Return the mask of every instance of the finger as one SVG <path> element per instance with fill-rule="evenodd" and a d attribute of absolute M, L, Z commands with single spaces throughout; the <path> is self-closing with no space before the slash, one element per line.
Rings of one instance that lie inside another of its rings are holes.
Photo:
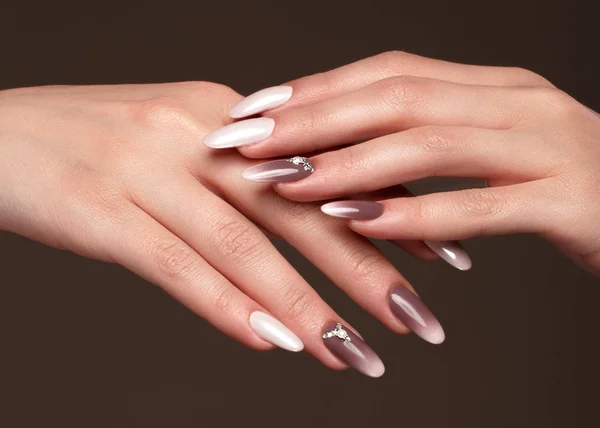
<path fill-rule="evenodd" d="M 365 201 L 375 201 L 394 198 L 412 196 L 409 190 L 399 184 L 388 188 L 376 190 L 377 191 L 354 194 L 350 196 L 350 200 Z M 401 248 L 405 251 L 414 256 L 427 261 L 431 261 L 437 259 L 439 256 L 421 241 L 411 240 L 390 240 L 393 244 Z M 323 206 L 321 206 L 321 210 L 323 211 Z"/>
<path fill-rule="evenodd" d="M 369 139 L 411 128 L 429 125 L 446 126 L 466 126 L 495 129 L 507 129 L 517 126 L 523 122 L 531 102 L 522 89 L 502 87 L 466 85 L 437 80 L 411 77 L 395 77 L 379 81 L 359 90 L 331 99 L 292 109 L 271 113 L 266 117 L 239 122 L 211 133 L 204 141 L 209 147 L 218 148 L 237 146 L 246 157 L 258 158 L 311 152 L 345 144 Z"/>
<path fill-rule="evenodd" d="M 411 129 L 382 137 L 360 144 L 314 156 L 310 160 L 314 167 L 314 172 L 303 179 L 292 182 L 276 184 L 275 189 L 287 198 L 299 201 L 326 200 L 360 192 L 367 192 L 432 176 L 483 178 L 492 181 L 499 180 L 516 183 L 545 176 L 556 166 L 556 156 L 543 148 L 543 137 L 539 135 L 529 135 L 523 131 L 509 130 L 491 130 L 482 128 L 439 126 L 427 126 Z M 538 152 L 535 157 L 530 154 Z"/>
<path fill-rule="evenodd" d="M 284 199 L 272 192 L 269 186 L 241 181 L 238 172 L 234 167 L 230 175 L 219 182 L 228 187 L 222 190 L 231 195 L 233 203 L 266 229 L 274 231 L 297 249 L 355 301 L 392 330 L 399 333 L 405 333 L 410 329 L 426 340 L 435 343 L 440 343 L 444 337 L 443 329 L 427 308 L 420 302 L 418 310 L 428 322 L 421 325 L 408 315 L 398 315 L 396 302 L 390 301 L 390 294 L 396 292 L 396 287 L 410 291 L 410 296 L 414 296 L 411 286 L 389 261 L 367 240 L 350 231 L 344 222 L 323 215 L 316 204 L 298 204 Z"/>
<path fill-rule="evenodd" d="M 473 85 L 500 86 L 541 86 L 554 87 L 551 83 L 541 76 L 531 71 L 517 67 L 500 67 L 462 64 L 424 57 L 405 52 L 391 51 L 357 61 L 329 71 L 300 78 L 285 84 L 293 89 L 293 96 L 278 109 L 281 110 L 320 101 L 354 91 L 377 81 L 396 76 L 415 76 Z"/>
<path fill-rule="evenodd" d="M 158 285 L 194 312 L 231 337 L 252 348 L 260 350 L 273 349 L 272 345 L 258 336 L 249 323 L 251 313 L 268 313 L 265 309 L 234 286 L 222 275 L 211 267 L 199 254 L 141 210 L 135 207 L 128 215 L 120 216 L 121 226 L 114 236 L 118 238 L 107 244 L 107 251 L 113 260 L 153 283 Z"/>
<path fill-rule="evenodd" d="M 401 186 L 395 186 L 391 188 L 384 189 L 368 194 L 360 194 L 365 195 L 365 199 L 359 200 L 354 199 L 336 201 L 327 203 L 321 206 L 321 210 L 326 214 L 336 217 L 341 217 L 347 219 L 365 219 L 376 218 L 382 214 L 383 210 L 383 205 L 373 201 L 399 197 L 413 197 L 409 191 Z M 395 244 L 409 251 L 413 251 L 419 255 L 424 254 L 426 260 L 433 260 L 438 256 L 452 266 L 462 271 L 470 270 L 472 266 L 472 262 L 468 253 L 460 243 L 456 241 L 425 241 L 403 240 L 390 240 Z"/>
<path fill-rule="evenodd" d="M 365 236 L 380 239 L 416 239 L 428 241 L 439 241 L 463 239 L 481 235 L 491 235 L 515 233 L 544 233 L 552 228 L 556 218 L 561 214 L 550 196 L 539 181 L 521 184 L 494 188 L 470 189 L 382 201 L 383 214 L 376 219 L 364 221 L 353 220 L 349 224 L 351 229 Z M 556 213 L 548 213 L 555 208 Z"/>
<path fill-rule="evenodd" d="M 224 201 L 204 188 L 190 175 L 163 176 L 146 188 L 140 197 L 140 205 L 161 223 L 191 246 L 213 266 L 242 291 L 261 305 L 303 341 L 306 350 L 327 366 L 336 369 L 347 368 L 346 364 L 331 353 L 322 337 L 324 328 L 331 322 L 340 322 L 347 325 L 337 313 L 327 305 L 315 291 L 275 248 L 262 232 L 246 218 Z M 383 374 L 383 363 L 373 352 L 369 361 L 363 361 L 353 366 L 367 375 L 376 377 Z M 344 361 L 350 364 L 354 361 Z"/>
<path fill-rule="evenodd" d="M 349 64 L 326 72 L 300 78 L 283 85 L 264 89 L 254 93 L 232 107 L 229 114 L 234 118 L 240 118 L 279 108 L 278 111 L 320 101 L 347 93 L 390 77 L 409 75 L 474 85 L 499 86 L 553 86 L 544 78 L 531 71 L 515 67 L 500 67 L 459 64 L 396 51 L 384 53 Z"/>

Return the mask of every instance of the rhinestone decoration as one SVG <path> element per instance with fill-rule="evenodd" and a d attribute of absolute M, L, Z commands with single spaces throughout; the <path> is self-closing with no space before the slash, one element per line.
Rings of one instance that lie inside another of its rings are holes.
<path fill-rule="evenodd" d="M 312 172 L 310 173 L 314 172 L 314 168 L 313 166 L 307 158 L 298 156 L 294 157 L 286 160 L 296 165 L 299 165 L 303 167 L 305 171 Z"/>
<path fill-rule="evenodd" d="M 335 329 L 324 334 L 323 333 L 323 338 L 325 339 L 329 338 L 334 337 L 334 336 L 347 342 L 351 342 L 351 339 L 347 332 L 343 329 L 343 326 L 339 323 L 337 323 Z"/>

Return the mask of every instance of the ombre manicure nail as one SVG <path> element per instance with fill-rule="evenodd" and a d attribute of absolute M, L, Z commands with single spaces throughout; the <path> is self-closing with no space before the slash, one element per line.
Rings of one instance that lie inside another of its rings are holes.
<path fill-rule="evenodd" d="M 472 262 L 468 253 L 457 241 L 423 241 L 427 246 L 449 264 L 454 267 L 462 271 L 470 270 L 472 266 Z"/>
<path fill-rule="evenodd" d="M 410 329 L 417 335 L 426 341 L 433 344 L 441 344 L 445 339 L 445 334 L 439 322 L 421 300 L 412 292 L 407 287 L 397 286 L 391 290 L 389 297 L 389 304 L 390 308 L 394 314 L 404 325 Z"/>
<path fill-rule="evenodd" d="M 249 322 L 254 331 L 262 338 L 271 343 L 283 349 L 294 352 L 298 352 L 304 349 L 304 343 L 289 329 L 279 321 L 270 315 L 259 311 L 255 311 L 250 316 Z"/>
<path fill-rule="evenodd" d="M 262 163 L 246 169 L 242 172 L 242 177 L 250 181 L 259 182 L 285 182 L 296 181 L 305 178 L 314 172 L 314 167 L 307 158 L 297 156 L 289 159 L 283 159 Z"/>
<path fill-rule="evenodd" d="M 327 324 L 324 329 L 323 338 L 325 345 L 333 354 L 358 371 L 368 376 L 377 378 L 383 375 L 385 371 L 384 364 L 374 351 L 358 336 L 353 332 L 339 323 L 332 322 Z"/>
<path fill-rule="evenodd" d="M 232 108 L 229 113 L 230 117 L 237 119 L 260 113 L 280 106 L 286 102 L 291 98 L 293 90 L 291 86 L 275 86 L 258 91 L 243 99 Z"/>
<path fill-rule="evenodd" d="M 273 119 L 269 118 L 255 118 L 234 123 L 218 129 L 207 135 L 204 139 L 204 144 L 209 147 L 217 149 L 236 147 L 259 142 L 270 136 L 274 129 L 275 124 Z"/>
<path fill-rule="evenodd" d="M 383 206 L 378 203 L 370 201 L 345 200 L 343 201 L 337 201 L 328 203 L 321 206 L 321 211 L 326 214 L 335 217 L 364 220 L 377 218 L 383 214 Z"/>

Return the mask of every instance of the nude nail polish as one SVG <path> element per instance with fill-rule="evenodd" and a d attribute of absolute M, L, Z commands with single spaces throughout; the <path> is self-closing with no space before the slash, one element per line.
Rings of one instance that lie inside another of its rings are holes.
<path fill-rule="evenodd" d="M 230 124 L 214 131 L 204 137 L 204 144 L 209 147 L 217 149 L 237 147 L 259 142 L 265 139 L 271 135 L 274 129 L 275 124 L 273 119 L 269 118 L 254 118 Z"/>
<path fill-rule="evenodd" d="M 303 342 L 289 329 L 282 323 L 270 315 L 259 311 L 255 311 L 250 315 L 249 322 L 254 331 L 263 339 L 283 349 L 294 352 L 298 352 L 303 350 L 304 346 Z"/>
<path fill-rule="evenodd" d="M 389 305 L 392 312 L 404 325 L 410 329 L 417 335 L 426 341 L 433 344 L 441 344 L 445 339 L 445 334 L 443 329 L 439 322 L 419 297 L 407 288 L 402 286 L 396 286 L 391 291 L 389 295 Z"/>
<path fill-rule="evenodd" d="M 383 206 L 377 202 L 352 200 L 345 200 L 343 201 L 337 201 L 328 203 L 321 206 L 321 211 L 326 214 L 335 217 L 350 219 L 373 219 L 383 215 Z"/>
<path fill-rule="evenodd" d="M 229 112 L 230 117 L 237 119 L 253 115 L 281 106 L 291 98 L 293 90 L 291 86 L 275 86 L 258 91 L 248 96 L 235 105 Z"/>
<path fill-rule="evenodd" d="M 262 163 L 246 169 L 242 172 L 242 176 L 247 180 L 257 182 L 285 182 L 296 181 L 307 177 L 314 172 L 314 167 L 307 158 L 297 156 L 289 159 L 283 159 Z"/>
<path fill-rule="evenodd" d="M 454 267 L 462 271 L 469 270 L 472 266 L 472 262 L 468 253 L 457 241 L 423 241 L 427 246 L 449 264 Z"/>
<path fill-rule="evenodd" d="M 374 351 L 357 335 L 352 331 L 340 323 L 331 322 L 325 326 L 323 334 L 323 340 L 327 348 L 335 355 L 350 366 L 367 376 L 376 378 L 382 376 L 385 371 L 384 364 Z"/>

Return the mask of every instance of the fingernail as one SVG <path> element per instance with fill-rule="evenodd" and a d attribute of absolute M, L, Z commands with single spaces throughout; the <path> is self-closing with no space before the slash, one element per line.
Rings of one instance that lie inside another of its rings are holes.
<path fill-rule="evenodd" d="M 423 241 L 427 246 L 449 264 L 454 267 L 462 271 L 470 270 L 472 266 L 472 262 L 468 253 L 457 241 Z"/>
<path fill-rule="evenodd" d="M 232 107 L 229 113 L 230 117 L 237 119 L 260 113 L 280 106 L 286 102 L 291 98 L 293 90 L 291 86 L 275 86 L 258 91 L 248 96 Z"/>
<path fill-rule="evenodd" d="M 262 163 L 245 169 L 242 173 L 243 178 L 256 182 L 285 182 L 296 181 L 305 178 L 314 172 L 314 167 L 307 158 L 297 156 L 289 159 L 283 159 Z"/>
<path fill-rule="evenodd" d="M 335 217 L 351 219 L 373 219 L 382 215 L 383 211 L 383 206 L 378 203 L 370 201 L 362 201 L 346 200 L 344 201 L 337 201 L 328 203 L 321 206 L 321 211 L 326 214 Z"/>
<path fill-rule="evenodd" d="M 273 131 L 275 123 L 273 119 L 269 118 L 255 118 L 234 123 L 223 127 L 207 135 L 204 139 L 204 144 L 209 147 L 218 149 L 236 147 L 259 142 L 270 136 Z"/>
<path fill-rule="evenodd" d="M 410 329 L 417 335 L 426 341 L 433 344 L 439 344 L 443 342 L 445 338 L 445 334 L 439 322 L 421 300 L 406 287 L 398 286 L 392 289 L 389 296 L 389 306 L 394 314 L 404 325 Z"/>
<path fill-rule="evenodd" d="M 304 343 L 289 329 L 282 323 L 270 315 L 259 311 L 255 311 L 250 315 L 249 322 L 254 331 L 263 339 L 283 349 L 294 352 L 298 352 L 304 349 Z"/>
<path fill-rule="evenodd" d="M 384 364 L 374 351 L 358 336 L 353 332 L 339 323 L 332 322 L 327 324 L 324 329 L 323 338 L 325 345 L 333 354 L 358 371 L 368 376 L 377 378 L 383 375 L 385 371 Z"/>

